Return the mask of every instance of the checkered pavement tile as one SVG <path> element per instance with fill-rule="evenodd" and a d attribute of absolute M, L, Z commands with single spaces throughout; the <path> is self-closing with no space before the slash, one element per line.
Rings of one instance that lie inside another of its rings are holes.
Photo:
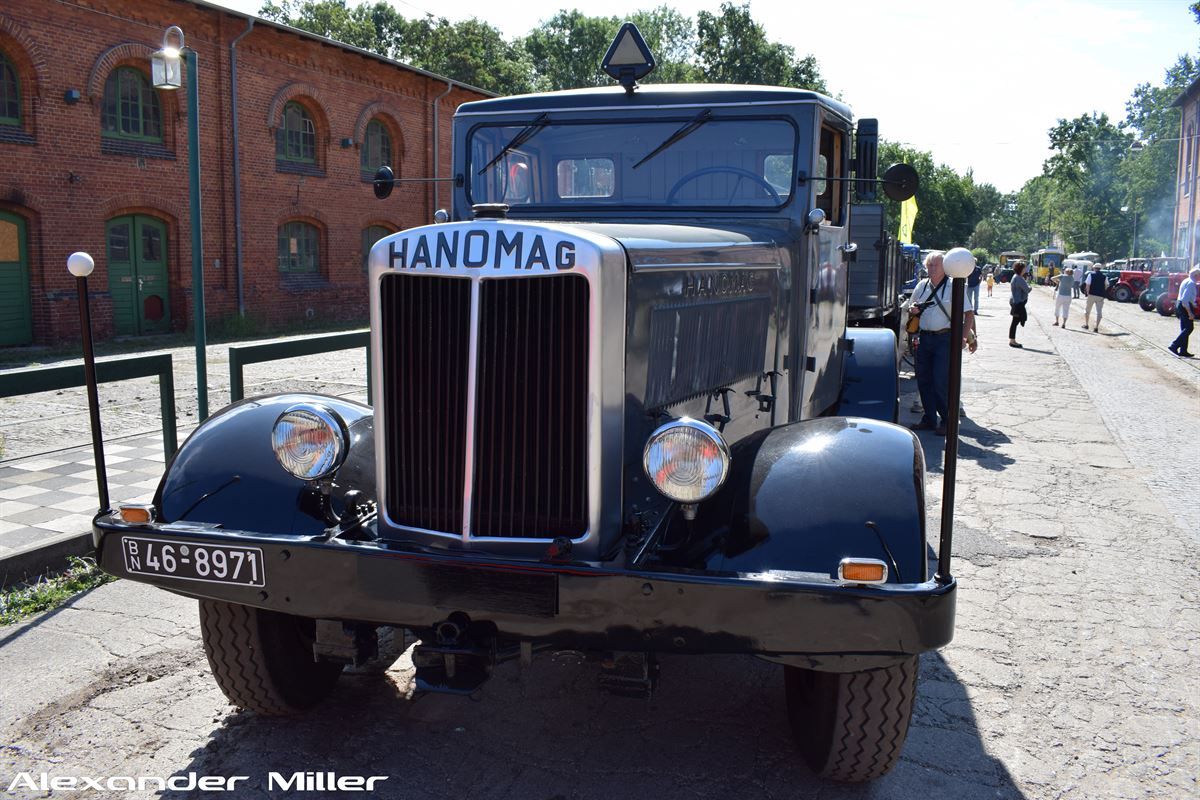
<path fill-rule="evenodd" d="M 95 470 L 90 447 L 79 447 L 0 463 L 0 557 L 61 534 L 87 532 L 98 505 Z M 114 501 L 149 502 L 165 469 L 161 435 L 154 434 L 105 443 L 105 458 L 110 497 Z"/>

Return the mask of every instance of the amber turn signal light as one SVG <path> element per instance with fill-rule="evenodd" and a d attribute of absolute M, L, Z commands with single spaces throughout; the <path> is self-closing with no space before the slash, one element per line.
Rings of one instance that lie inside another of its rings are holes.
<path fill-rule="evenodd" d="M 881 584 L 887 581 L 887 566 L 884 562 L 874 559 L 845 558 L 838 565 L 838 579 L 840 583 L 855 584 Z"/>
<path fill-rule="evenodd" d="M 142 524 L 151 522 L 153 518 L 152 506 L 133 504 L 126 504 L 118 506 L 118 513 L 123 522 L 135 524 Z"/>

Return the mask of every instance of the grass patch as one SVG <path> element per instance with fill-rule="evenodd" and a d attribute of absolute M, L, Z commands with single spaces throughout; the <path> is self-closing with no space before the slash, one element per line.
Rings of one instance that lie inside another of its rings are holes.
<path fill-rule="evenodd" d="M 83 558 L 71 556 L 68 568 L 61 572 L 40 576 L 33 582 L 16 588 L 0 591 L 0 625 L 12 624 L 32 615 L 57 607 L 75 595 L 115 580 L 113 576 L 103 572 L 92 558 Z"/>

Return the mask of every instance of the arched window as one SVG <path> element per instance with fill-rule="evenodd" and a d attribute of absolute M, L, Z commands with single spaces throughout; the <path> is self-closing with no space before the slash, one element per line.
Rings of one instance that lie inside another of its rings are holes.
<path fill-rule="evenodd" d="M 20 88 L 15 67 L 12 61 L 0 50 L 0 124 L 7 125 L 19 125 L 21 121 Z"/>
<path fill-rule="evenodd" d="M 105 84 L 102 111 L 102 132 L 103 136 L 142 141 L 162 142 L 162 113 L 157 95 L 142 72 L 132 67 L 120 67 L 110 74 Z"/>
<path fill-rule="evenodd" d="M 319 231 L 316 226 L 300 221 L 284 223 L 278 230 L 278 267 L 280 272 L 292 274 L 315 274 L 319 272 Z"/>
<path fill-rule="evenodd" d="M 364 177 L 372 177 L 379 167 L 386 165 L 395 168 L 392 159 L 393 155 L 391 135 L 384 123 L 377 118 L 371 120 L 366 127 L 361 152 L 361 171 Z"/>
<path fill-rule="evenodd" d="M 284 107 L 280 124 L 277 130 L 276 153 L 277 161 L 283 161 L 316 164 L 316 132 L 313 120 L 308 111 L 299 103 L 289 102 Z"/>
<path fill-rule="evenodd" d="M 368 269 L 368 259 L 372 246 L 382 238 L 389 235 L 395 231 L 380 225 L 370 225 L 362 231 L 362 264 L 364 272 Z"/>

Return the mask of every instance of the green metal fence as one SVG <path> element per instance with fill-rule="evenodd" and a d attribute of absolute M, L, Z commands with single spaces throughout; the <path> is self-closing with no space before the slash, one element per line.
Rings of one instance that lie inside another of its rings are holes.
<path fill-rule="evenodd" d="M 168 462 L 177 450 L 177 432 L 172 359 L 170 353 L 96 360 L 97 382 L 102 383 L 146 377 L 158 377 L 163 430 L 164 452 Z M 0 372 L 0 397 L 10 397 L 86 386 L 84 368 L 81 364 L 72 366 L 36 367 Z"/>
<path fill-rule="evenodd" d="M 367 403 L 371 403 L 371 357 L 369 343 L 369 330 L 319 335 L 277 342 L 229 347 L 230 401 L 234 402 L 244 398 L 244 367 L 248 364 L 357 348 L 365 348 L 367 352 Z"/>

